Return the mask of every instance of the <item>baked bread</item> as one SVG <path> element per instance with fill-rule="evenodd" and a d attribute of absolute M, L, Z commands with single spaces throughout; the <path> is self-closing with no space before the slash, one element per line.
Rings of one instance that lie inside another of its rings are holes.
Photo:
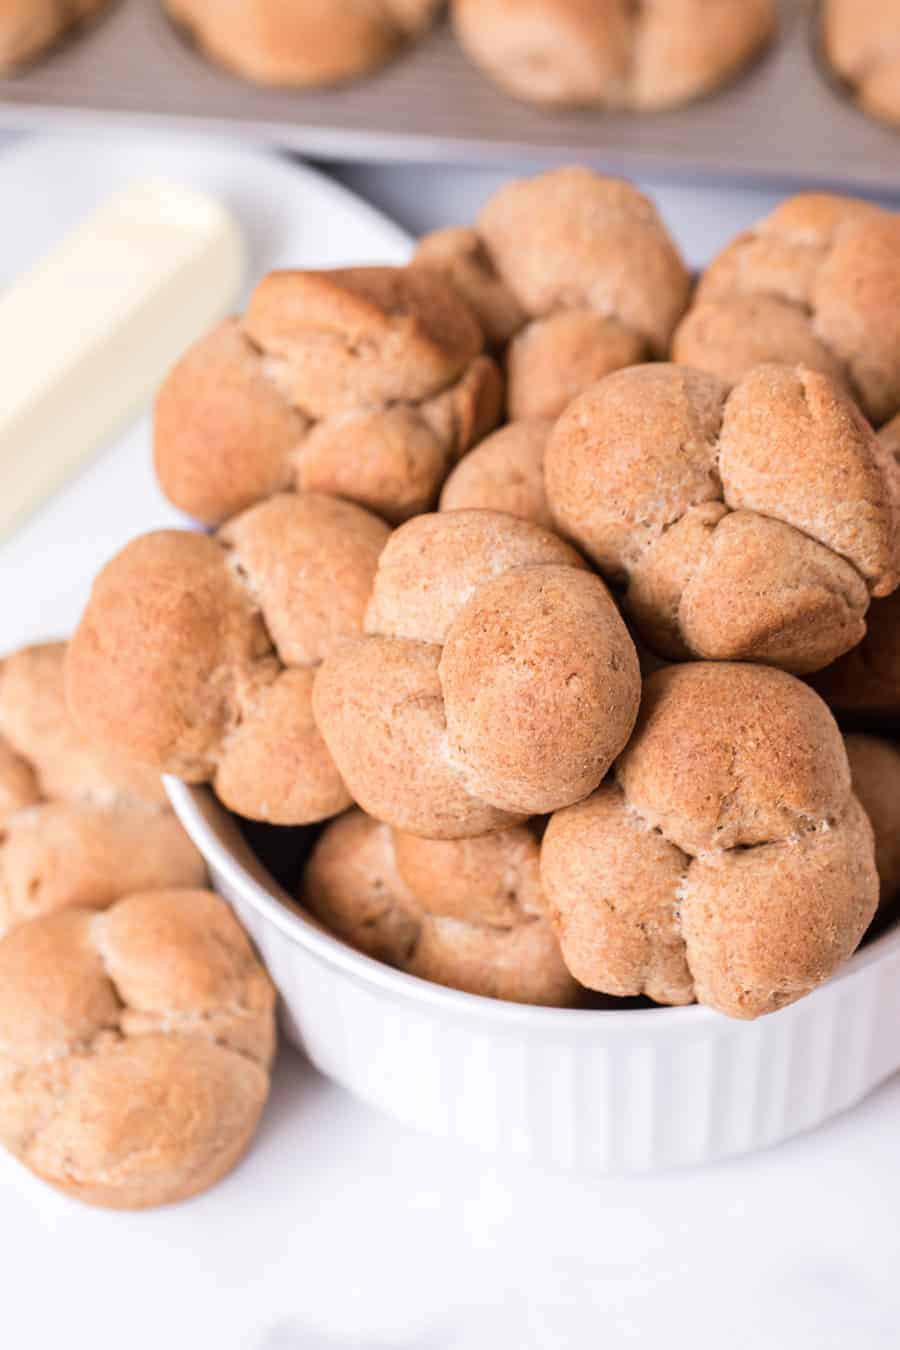
<path fill-rule="evenodd" d="M 607 589 L 571 548 L 545 529 L 500 513 L 480 510 L 421 516 L 395 531 L 380 559 L 365 622 L 366 638 L 346 643 L 327 658 L 317 673 L 313 696 L 316 723 L 355 801 L 369 814 L 404 832 L 437 839 L 462 838 L 508 827 L 522 817 L 551 810 L 584 797 L 595 788 L 628 738 L 638 709 L 640 681 L 635 650 Z"/>
<path fill-rule="evenodd" d="M 646 681 L 638 725 L 610 780 L 587 800 L 554 815 L 543 838 L 541 880 L 567 966 L 582 984 L 610 995 L 645 994 L 663 1004 L 704 1003 L 735 1018 L 754 1018 L 794 1002 L 828 978 L 855 949 L 871 921 L 879 898 L 871 826 L 851 787 L 850 768 L 838 728 L 824 703 L 805 684 L 778 670 L 739 664 L 694 663 L 660 670 Z"/>
<path fill-rule="evenodd" d="M 831 665 L 814 676 L 811 683 L 839 716 L 852 716 L 869 722 L 883 722 L 894 728 L 900 726 L 900 592 L 894 592 L 890 597 L 873 603 L 868 615 L 866 635 L 859 645 Z"/>
<path fill-rule="evenodd" d="M 873 829 L 875 844 L 875 859 L 880 885 L 880 912 L 885 913 L 892 908 L 900 892 L 900 751 L 892 742 L 876 736 L 857 733 L 845 736 L 845 744 L 851 771 L 853 789 L 868 817 Z"/>
<path fill-rule="evenodd" d="M 102 913 L 73 908 L 21 925 L 0 942 L 0 1141 L 34 1173 L 71 1196 L 95 1205 L 133 1209 L 182 1201 L 214 1184 L 236 1164 L 252 1137 L 269 1090 L 269 1071 L 275 1040 L 273 988 L 227 905 L 208 891 L 176 890 L 132 894 Z"/>
<path fill-rule="evenodd" d="M 386 524 L 356 505 L 315 494 L 276 494 L 228 522 L 215 537 L 180 531 L 156 532 L 133 541 L 101 571 L 70 649 L 67 670 L 70 704 L 81 726 L 92 739 L 190 782 L 211 782 L 224 805 L 244 816 L 277 824 L 302 824 L 326 818 L 350 806 L 350 798 L 312 719 L 312 687 L 316 665 L 349 638 L 360 634 L 379 556 L 390 534 Z"/>
<path fill-rule="evenodd" d="M 0 935 L 25 920 L 72 905 L 100 909 L 133 890 L 203 886 L 207 881 L 204 862 L 167 805 L 158 774 L 126 764 L 92 745 L 76 731 L 65 705 L 63 667 L 66 644 L 52 643 L 23 649 L 0 662 Z"/>
<path fill-rule="evenodd" d="M 505 347 L 509 420 L 555 418 L 575 396 L 611 371 L 666 354 L 671 335 L 688 302 L 691 278 L 653 203 L 626 181 L 605 177 L 585 168 L 571 167 L 508 183 L 485 204 L 474 229 L 449 229 L 425 237 L 417 251 L 414 267 L 444 274 L 475 312 L 491 344 Z"/>
<path fill-rule="evenodd" d="M 824 55 L 839 79 L 844 82 L 854 100 L 870 115 L 892 122 L 900 122 L 900 3 L 896 0 L 823 0 L 821 11 L 821 36 Z"/>
<path fill-rule="evenodd" d="M 811 193 L 788 198 L 753 228 L 742 233 L 715 258 L 701 278 L 692 305 L 676 331 L 672 345 L 673 360 L 713 372 L 732 386 L 762 362 L 802 363 L 842 380 L 856 397 L 870 421 L 879 426 L 900 411 L 900 216 L 854 198 Z"/>
<path fill-rule="evenodd" d="M 658 363 L 616 372 L 575 401 L 556 424 L 545 451 L 545 481 L 550 508 L 560 528 L 590 555 L 609 579 L 625 584 L 624 609 L 647 644 L 669 659 L 755 660 L 802 674 L 824 667 L 863 639 L 870 596 L 886 596 L 898 584 L 898 551 L 887 454 L 852 401 L 830 377 L 803 367 L 761 365 L 730 389 L 716 374 Z"/>
<path fill-rule="evenodd" d="M 454 0 L 453 12 L 458 39 L 471 59 L 512 95 L 534 103 L 557 105 L 596 105 L 651 110 L 685 103 L 726 83 L 752 61 L 776 31 L 776 0 L 661 0 L 636 5 L 632 0 L 465 0 Z"/>
<path fill-rule="evenodd" d="M 319 839 L 306 867 L 299 900 L 330 930 L 366 954 L 419 977 L 470 993 L 522 1003 L 571 1007 L 578 999 L 579 987 L 566 968 L 544 910 L 539 877 L 539 842 L 524 825 L 469 840 L 435 841 L 400 833 L 355 809 L 329 824 Z"/>
<path fill-rule="evenodd" d="M 554 524 L 545 492 L 543 464 L 545 447 L 553 424 L 548 420 L 535 419 L 511 423 L 490 435 L 458 464 L 445 483 L 440 500 L 440 510 L 485 509 L 504 512 L 552 530 Z"/>
<path fill-rule="evenodd" d="M 441 0 L 162 0 L 171 17 L 186 28 L 206 55 L 245 79 L 266 86 L 315 87 L 353 80 L 381 66 L 428 29 L 440 7 Z"/>
<path fill-rule="evenodd" d="M 891 726 L 900 726 L 900 592 L 894 592 L 891 596 L 873 603 L 868 615 L 866 636 L 858 646 L 814 677 L 812 683 L 839 715 L 846 715 L 867 723 L 883 721 Z M 881 429 L 878 440 L 887 453 L 895 503 L 900 503 L 900 415 Z"/>
<path fill-rule="evenodd" d="M 503 381 L 492 359 L 480 353 L 484 342 L 478 323 L 454 290 L 435 273 L 399 268 L 375 267 L 318 272 L 275 272 L 264 278 L 253 292 L 245 315 L 227 320 L 187 351 L 162 385 L 156 402 L 154 436 L 156 472 L 165 495 L 178 507 L 205 524 L 216 525 L 263 498 L 290 487 L 347 497 L 395 523 L 434 506 L 448 469 L 500 419 Z"/>
<path fill-rule="evenodd" d="M 99 13 L 110 0 L 0 0 L 0 74 L 5 74 L 41 56 L 72 28 Z"/>

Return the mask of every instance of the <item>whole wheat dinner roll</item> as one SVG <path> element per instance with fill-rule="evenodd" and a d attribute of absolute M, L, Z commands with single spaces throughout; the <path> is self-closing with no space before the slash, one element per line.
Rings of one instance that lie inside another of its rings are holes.
<path fill-rule="evenodd" d="M 637 710 L 640 682 L 636 652 L 608 591 L 567 544 L 539 526 L 501 513 L 477 509 L 421 516 L 395 531 L 381 557 L 365 621 L 366 638 L 343 645 L 326 659 L 316 675 L 313 699 L 316 722 L 352 796 L 367 813 L 405 832 L 437 839 L 464 838 L 507 827 L 523 816 L 546 812 L 586 796 L 596 787 L 631 732 Z"/>
<path fill-rule="evenodd" d="M 104 9 L 110 0 L 4 0 L 0 7 L 0 74 L 8 72 L 39 57 L 66 33 L 81 22 L 89 19 Z"/>
<path fill-rule="evenodd" d="M 207 880 L 204 862 L 166 804 L 158 774 L 126 763 L 93 745 L 78 732 L 66 708 L 64 693 L 65 643 L 51 643 L 22 649 L 0 662 L 0 935 L 22 921 L 72 905 L 100 909 L 134 890 L 203 886 Z"/>
<path fill-rule="evenodd" d="M 821 35 L 824 54 L 838 78 L 844 82 L 854 100 L 870 115 L 892 122 L 900 122 L 900 3 L 896 0 L 824 0 L 821 10 Z"/>
<path fill-rule="evenodd" d="M 814 677 L 812 682 L 818 691 L 837 712 L 868 724 L 882 722 L 892 727 L 900 726 L 900 592 L 894 592 L 891 596 L 873 603 L 868 614 L 866 636 L 858 646 Z M 900 503 L 900 415 L 880 430 L 879 441 L 888 452 L 895 502 Z"/>
<path fill-rule="evenodd" d="M 546 917 L 540 886 L 538 840 L 527 827 L 520 826 L 467 840 L 437 841 L 400 833 L 355 809 L 329 824 L 319 839 L 305 870 L 299 900 L 328 928 L 362 952 L 416 976 L 465 992 L 521 1003 L 571 1007 L 578 999 L 579 987 L 563 963 L 558 942 Z"/>
<path fill-rule="evenodd" d="M 871 826 L 851 787 L 850 771 L 841 736 L 827 707 L 806 685 L 781 671 L 751 665 L 695 663 L 663 669 L 647 679 L 636 732 L 616 765 L 614 777 L 587 800 L 552 816 L 542 843 L 541 872 L 544 891 L 567 965 L 582 985 L 618 996 L 642 994 L 666 1004 L 704 1003 L 736 1018 L 754 1018 L 792 1003 L 822 983 L 855 949 L 876 911 L 878 886 Z"/>
<path fill-rule="evenodd" d="M 845 736 L 845 745 L 850 765 L 853 789 L 868 817 L 874 833 L 876 866 L 880 884 L 880 909 L 884 911 L 891 907 L 900 893 L 900 749 L 890 741 L 871 735 L 856 733 Z"/>
<path fill-rule="evenodd" d="M 277 824 L 303 824 L 329 817 L 350 805 L 350 797 L 312 719 L 312 688 L 316 665 L 361 631 L 378 558 L 390 534 L 387 525 L 358 506 L 326 496 L 280 493 L 229 521 L 215 537 L 180 531 L 157 532 L 134 540 L 101 571 L 69 649 L 67 672 L 70 705 L 85 734 L 137 760 L 192 782 L 211 782 L 224 804 L 244 816 Z"/>
<path fill-rule="evenodd" d="M 117 1208 L 141 1208 L 184 1200 L 214 1184 L 236 1164 L 250 1142 L 266 1099 L 275 1040 L 274 991 L 249 942 L 226 904 L 207 890 L 170 890 L 130 895 L 102 913 L 73 908 L 23 924 L 0 941 L 0 1141 L 39 1177 L 83 1202 Z"/>
<path fill-rule="evenodd" d="M 751 230 L 742 233 L 720 253 L 701 277 L 692 306 L 673 335 L 672 359 L 712 372 L 733 386 L 753 367 L 762 362 L 802 363 L 844 381 L 873 423 L 882 424 L 900 410 L 900 216 L 854 198 L 812 193 L 788 198 Z"/>
<path fill-rule="evenodd" d="M 546 497 L 543 466 L 545 448 L 553 424 L 549 420 L 535 419 L 511 423 L 490 435 L 461 461 L 446 480 L 440 499 L 440 510 L 485 509 L 503 512 L 551 529 L 553 520 Z"/>
<path fill-rule="evenodd" d="M 243 317 L 228 319 L 188 350 L 163 383 L 156 401 L 154 435 L 156 472 L 165 495 L 180 509 L 213 526 L 263 498 L 290 487 L 349 498 L 395 523 L 434 506 L 448 469 L 500 419 L 503 381 L 492 359 L 482 354 L 483 337 L 478 322 L 451 286 L 431 270 L 373 267 L 316 272 L 274 272 L 258 283 Z"/>
<path fill-rule="evenodd" d="M 506 345 L 509 420 L 555 418 L 574 397 L 610 371 L 665 354 L 674 329 L 689 302 L 690 276 L 653 203 L 626 181 L 602 176 L 585 168 L 571 167 L 508 183 L 486 202 L 474 229 L 448 229 L 425 237 L 419 247 L 413 267 L 444 274 L 477 315 L 491 344 Z"/>
<path fill-rule="evenodd" d="M 812 684 L 838 715 L 856 716 L 866 721 L 881 721 L 893 727 L 900 725 L 900 592 L 894 592 L 890 597 L 873 603 L 868 615 L 866 635 L 860 644 L 830 666 L 814 675 Z"/>
<path fill-rule="evenodd" d="M 612 579 L 625 583 L 625 609 L 645 642 L 670 659 L 754 660 L 803 674 L 823 667 L 863 639 L 870 596 L 884 596 L 898 584 L 898 550 L 886 452 L 850 398 L 832 378 L 806 368 L 769 365 L 754 368 L 731 389 L 715 374 L 663 363 L 615 372 L 574 402 L 556 424 L 545 451 L 546 495 L 557 523 Z"/>
<path fill-rule="evenodd" d="M 340 0 L 162 0 L 172 18 L 187 29 L 205 54 L 245 79 L 267 86 L 316 87 L 351 80 L 379 67 L 429 28 L 442 0 Z"/>
<path fill-rule="evenodd" d="M 508 92 L 530 102 L 555 105 L 596 105 L 653 110 L 684 103 L 722 85 L 750 63 L 772 36 L 776 26 L 776 0 L 659 0 L 638 4 L 626 0 L 453 0 L 453 15 L 460 42 L 471 59 Z"/>

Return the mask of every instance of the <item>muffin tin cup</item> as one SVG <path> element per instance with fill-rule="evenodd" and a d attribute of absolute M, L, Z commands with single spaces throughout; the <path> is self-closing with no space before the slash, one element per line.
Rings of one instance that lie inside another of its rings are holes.
<path fill-rule="evenodd" d="M 779 180 L 795 186 L 824 182 L 895 192 L 900 188 L 900 133 L 857 110 L 820 55 L 816 0 L 779 0 L 780 34 L 760 58 L 730 84 L 685 107 L 648 113 L 595 110 L 549 110 L 520 103 L 497 88 L 462 53 L 447 22 L 377 73 L 335 89 L 305 91 L 254 87 L 211 63 L 168 21 L 159 0 L 118 0 L 108 11 L 25 71 L 0 81 L 0 124 L 16 125 L 88 119 L 221 131 L 332 158 L 461 162 L 471 164 L 584 162 L 621 172 Z"/>
<path fill-rule="evenodd" d="M 208 863 L 216 888 L 230 902 L 253 937 L 282 996 L 284 1030 L 320 1070 L 362 1100 L 412 1127 L 491 1153 L 526 1160 L 541 1167 L 588 1173 L 638 1173 L 701 1164 L 767 1147 L 816 1126 L 856 1103 L 900 1066 L 900 925 L 868 944 L 829 983 L 795 1005 L 752 1023 L 734 1021 L 702 1007 L 625 1010 L 566 1010 L 524 1007 L 449 990 L 399 972 L 352 950 L 301 913 L 255 858 L 234 821 L 207 788 L 189 787 L 171 778 L 165 781 L 174 810 Z"/>

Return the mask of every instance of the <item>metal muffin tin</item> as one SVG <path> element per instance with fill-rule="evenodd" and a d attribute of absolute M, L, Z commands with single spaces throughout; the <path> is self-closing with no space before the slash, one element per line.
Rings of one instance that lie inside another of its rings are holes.
<path fill-rule="evenodd" d="M 0 124 L 15 125 L 94 119 L 240 134 L 313 155 L 347 159 L 463 162 L 471 164 L 550 163 L 576 159 L 622 172 L 839 184 L 877 191 L 900 191 L 900 133 L 860 113 L 826 69 L 817 50 L 816 0 L 781 0 L 781 32 L 765 55 L 732 85 L 682 109 L 649 114 L 542 110 L 517 102 L 494 87 L 462 54 L 446 21 L 418 46 L 373 76 L 337 89 L 310 92 L 260 89 L 210 64 L 170 23 L 157 0 L 117 0 L 110 11 L 23 73 L 0 81 Z"/>

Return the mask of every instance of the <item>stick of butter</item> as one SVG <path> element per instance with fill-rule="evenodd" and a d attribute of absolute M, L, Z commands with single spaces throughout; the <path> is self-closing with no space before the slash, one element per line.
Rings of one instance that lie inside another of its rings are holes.
<path fill-rule="evenodd" d="M 182 351 L 231 308 L 242 284 L 245 260 L 242 236 L 230 213 L 213 197 L 160 179 L 133 184 L 107 201 L 51 253 L 0 297 L 0 538 L 48 496 L 91 453 L 136 415 Z"/>

